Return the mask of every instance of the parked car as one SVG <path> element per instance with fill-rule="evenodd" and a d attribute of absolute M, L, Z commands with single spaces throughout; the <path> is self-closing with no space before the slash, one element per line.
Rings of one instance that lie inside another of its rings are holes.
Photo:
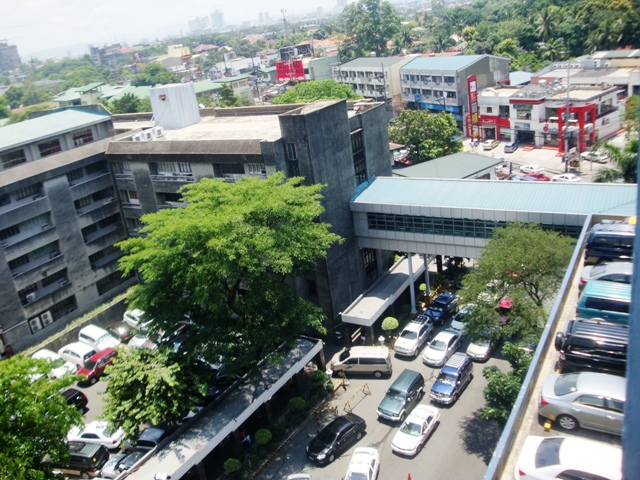
<path fill-rule="evenodd" d="M 400 428 L 394 437 L 391 445 L 392 451 L 400 455 L 415 456 L 424 445 L 431 434 L 436 429 L 440 419 L 440 413 L 438 409 L 430 405 L 419 404 L 411 413 L 402 424 Z"/>
<path fill-rule="evenodd" d="M 109 427 L 106 421 L 93 421 L 81 427 L 72 427 L 67 436 L 67 442 L 80 442 L 103 445 L 109 449 L 117 449 L 125 436 L 124 430 L 120 428 L 113 432 Z"/>
<path fill-rule="evenodd" d="M 598 151 L 586 151 L 588 152 L 583 152 L 579 155 L 585 160 L 600 163 L 607 163 L 610 157 L 606 153 Z"/>
<path fill-rule="evenodd" d="M 157 334 L 151 333 L 147 334 L 139 332 L 132 337 L 129 341 L 128 346 L 131 348 L 145 348 L 151 350 L 155 350 L 158 346 L 159 341 L 160 343 L 160 338 Z"/>
<path fill-rule="evenodd" d="M 455 295 L 451 293 L 443 293 L 436 298 L 427 308 L 424 313 L 427 317 L 431 318 L 435 325 L 442 325 L 446 319 L 457 311 L 457 300 Z"/>
<path fill-rule="evenodd" d="M 143 321 L 144 316 L 145 312 L 141 310 L 136 308 L 137 309 L 128 310 L 124 312 L 123 318 L 123 322 L 133 328 L 140 328 L 144 322 Z"/>
<path fill-rule="evenodd" d="M 619 376 L 590 372 L 577 372 L 562 375 L 556 374 L 548 375 L 544 382 L 539 402 L 539 414 L 553 421 L 562 429 L 571 431 L 580 428 L 589 429 L 617 435 L 621 435 L 624 421 L 624 408 L 626 400 L 626 379 Z"/>
<path fill-rule="evenodd" d="M 621 222 L 607 223 L 602 222 L 593 226 L 589 234 L 585 248 L 584 261 L 586 265 L 608 261 L 631 261 L 633 254 L 633 246 L 635 235 L 636 225 Z"/>
<path fill-rule="evenodd" d="M 137 440 L 133 443 L 125 444 L 124 451 L 129 453 L 134 452 L 148 452 L 154 448 L 163 440 L 168 436 L 169 432 L 163 428 L 155 427 L 148 427 L 141 432 Z"/>
<path fill-rule="evenodd" d="M 471 360 L 467 355 L 460 353 L 454 353 L 442 368 L 437 377 L 430 391 L 430 399 L 435 402 L 448 405 L 454 403 L 473 378 L 473 364 Z"/>
<path fill-rule="evenodd" d="M 338 417 L 322 429 L 314 439 L 310 442 L 306 448 L 306 454 L 313 462 L 321 465 L 325 465 L 333 462 L 336 456 L 344 452 L 351 444 L 360 440 L 366 431 L 366 423 L 364 419 L 352 413 L 348 413 Z"/>
<path fill-rule="evenodd" d="M 491 150 L 499 145 L 501 143 L 497 140 L 493 139 L 487 139 L 482 142 L 482 149 L 485 150 Z"/>
<path fill-rule="evenodd" d="M 75 388 L 69 388 L 61 393 L 65 399 L 68 405 L 72 405 L 76 407 L 79 411 L 84 412 L 88 404 L 88 399 L 86 395 L 81 391 Z"/>
<path fill-rule="evenodd" d="M 119 321 L 110 324 L 105 328 L 107 332 L 111 334 L 114 338 L 118 339 L 122 343 L 127 343 L 136 333 L 135 329 L 129 325 L 121 321 Z"/>
<path fill-rule="evenodd" d="M 69 450 L 69 459 L 64 461 L 54 461 L 47 455 L 43 458 L 42 463 L 51 467 L 54 473 L 62 473 L 77 476 L 84 478 L 97 477 L 109 458 L 109 452 L 107 448 L 101 445 L 79 442 L 72 442 L 68 444 Z"/>
<path fill-rule="evenodd" d="M 551 179 L 547 176 L 544 175 L 544 174 L 536 172 L 531 172 L 526 175 L 529 177 L 533 177 L 537 179 L 539 181 L 549 182 Z"/>
<path fill-rule="evenodd" d="M 602 442 L 576 437 L 543 437 L 530 435 L 526 438 L 518 459 L 515 469 L 515 478 L 522 480 L 553 480 L 561 478 L 567 479 L 622 480 L 622 447 Z"/>
<path fill-rule="evenodd" d="M 580 182 L 582 179 L 574 174 L 570 173 L 568 173 L 564 174 L 554 175 L 551 179 L 552 182 L 558 182 L 573 183 Z"/>
<path fill-rule="evenodd" d="M 85 343 L 79 342 L 75 342 L 64 346 L 57 353 L 64 359 L 76 365 L 81 366 L 96 353 L 95 349 Z"/>
<path fill-rule="evenodd" d="M 629 324 L 632 298 L 631 285 L 624 283 L 619 283 L 597 280 L 593 280 L 587 284 L 583 290 L 576 307 L 576 317 L 583 319 L 594 319 L 603 320 L 610 323 Z"/>
<path fill-rule="evenodd" d="M 438 367 L 444 365 L 449 358 L 457 351 L 460 345 L 461 334 L 458 330 L 446 329 L 437 334 L 433 340 L 428 344 L 423 353 L 422 358 L 424 364 L 433 367 Z"/>
<path fill-rule="evenodd" d="M 469 304 L 462 306 L 459 310 L 454 316 L 450 325 L 451 329 L 461 332 L 461 334 L 464 334 L 464 329 L 472 314 L 473 308 L 476 306 L 473 304 Z"/>
<path fill-rule="evenodd" d="M 31 357 L 38 360 L 44 360 L 48 361 L 51 367 L 48 376 L 51 378 L 61 378 L 68 374 L 75 374 L 79 368 L 76 364 L 62 358 L 59 354 L 47 349 L 41 349 L 34 353 Z"/>
<path fill-rule="evenodd" d="M 95 325 L 87 325 L 78 331 L 78 340 L 92 347 L 98 352 L 107 348 L 115 348 L 121 345 L 121 342 L 115 338 L 105 330 Z"/>
<path fill-rule="evenodd" d="M 531 174 L 533 173 L 538 174 L 542 174 L 545 172 L 545 168 L 537 164 L 527 164 L 529 165 L 524 165 L 519 168 L 520 172 L 527 174 Z"/>
<path fill-rule="evenodd" d="M 496 345 L 496 341 L 487 336 L 488 337 L 482 337 L 470 342 L 467 348 L 466 353 L 471 359 L 475 361 L 482 362 L 487 361 L 490 357 Z"/>
<path fill-rule="evenodd" d="M 416 322 L 409 322 L 401 332 L 394 345 L 394 351 L 399 355 L 417 356 L 418 352 L 425 342 L 432 339 L 434 330 L 432 322 L 430 320 L 424 323 Z"/>
<path fill-rule="evenodd" d="M 512 153 L 516 151 L 519 146 L 519 142 L 516 140 L 505 144 L 504 148 L 504 152 L 507 153 Z"/>
<path fill-rule="evenodd" d="M 100 477 L 103 478 L 115 479 L 121 472 L 118 467 L 122 462 L 129 454 L 123 453 L 119 453 L 110 456 L 108 461 L 105 463 L 100 472 Z"/>
<path fill-rule="evenodd" d="M 629 284 L 631 283 L 633 268 L 633 262 L 613 262 L 611 263 L 603 263 L 596 265 L 590 265 L 583 267 L 579 286 L 580 290 L 582 291 L 588 282 L 592 280 L 604 281 Z"/>
<path fill-rule="evenodd" d="M 336 353 L 333 357 L 329 366 L 333 372 L 342 372 L 350 374 L 355 374 L 372 375 L 376 378 L 380 378 L 384 375 L 392 375 L 392 364 L 390 351 L 388 347 L 384 346 L 355 346 Z"/>
<path fill-rule="evenodd" d="M 360 447 L 355 449 L 350 461 L 344 480 L 377 480 L 380 467 L 380 457 L 378 452 L 375 448 L 369 447 Z"/>
<path fill-rule="evenodd" d="M 402 422 L 406 416 L 411 410 L 422 398 L 424 394 L 424 378 L 422 374 L 409 369 L 405 369 L 387 391 L 385 396 L 377 408 L 377 413 L 379 417 L 392 421 L 398 421 Z"/>
<path fill-rule="evenodd" d="M 87 378 L 83 381 L 92 385 L 95 384 L 104 373 L 107 366 L 112 364 L 115 357 L 117 357 L 117 351 L 112 348 L 107 348 L 95 354 L 78 370 L 78 374 Z"/>

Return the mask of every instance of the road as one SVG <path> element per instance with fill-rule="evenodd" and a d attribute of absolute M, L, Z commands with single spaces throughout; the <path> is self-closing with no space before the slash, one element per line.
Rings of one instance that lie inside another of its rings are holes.
<path fill-rule="evenodd" d="M 310 474 L 313 480 L 334 480 L 343 478 L 355 446 L 369 446 L 377 448 L 381 456 L 381 467 L 380 480 L 405 480 L 410 473 L 412 479 L 446 480 L 450 479 L 465 480 L 481 479 L 491 458 L 501 432 L 500 428 L 479 418 L 477 411 L 485 405 L 482 392 L 487 383 L 482 374 L 483 366 L 496 365 L 505 372 L 509 367 L 508 362 L 499 356 L 499 352 L 494 352 L 493 357 L 485 364 L 474 364 L 474 378 L 455 404 L 450 407 L 440 406 L 441 422 L 420 453 L 414 458 L 403 458 L 391 452 L 391 443 L 399 425 L 378 421 L 376 410 L 387 389 L 405 368 L 417 370 L 425 376 L 427 393 L 422 403 L 428 403 L 428 392 L 439 370 L 428 367 L 422 363 L 420 355 L 414 359 L 399 357 L 393 359 L 393 374 L 391 378 L 377 380 L 372 378 L 350 378 L 346 389 L 340 388 L 334 395 L 330 405 L 337 406 L 340 413 L 344 413 L 345 406 L 349 401 L 354 413 L 364 418 L 367 424 L 367 434 L 357 445 L 353 446 L 332 464 L 325 467 L 317 467 L 311 464 L 305 454 L 305 447 L 318 430 L 318 423 L 312 419 L 303 430 L 293 438 L 290 447 L 279 456 L 258 478 L 262 480 L 273 479 L 284 479 L 288 475 L 301 472 Z M 327 412 L 321 424 L 328 423 L 334 416 Z M 468 342 L 464 340 L 460 352 L 466 351 Z M 370 394 L 362 392 L 367 386 Z"/>

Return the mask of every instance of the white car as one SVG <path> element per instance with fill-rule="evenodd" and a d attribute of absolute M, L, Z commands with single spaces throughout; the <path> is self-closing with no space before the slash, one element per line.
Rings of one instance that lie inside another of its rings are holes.
<path fill-rule="evenodd" d="M 124 323 L 125 323 L 133 328 L 139 328 L 145 324 L 145 322 L 141 325 L 142 320 L 145 314 L 145 312 L 141 310 L 136 308 L 137 309 L 128 310 L 124 312 L 123 319 Z"/>
<path fill-rule="evenodd" d="M 530 435 L 526 439 L 516 465 L 514 478 L 520 480 L 551 480 L 559 478 L 599 478 L 613 480 L 622 480 L 622 450 L 620 446 L 577 437 L 562 437 L 558 436 L 542 437 Z"/>
<path fill-rule="evenodd" d="M 436 367 L 444 365 L 449 358 L 457 351 L 460 345 L 461 333 L 458 331 L 450 329 L 446 329 L 439 332 L 436 336 L 428 345 L 424 351 L 422 357 L 423 363 L 429 366 Z"/>
<path fill-rule="evenodd" d="M 435 429 L 440 419 L 440 413 L 438 409 L 430 405 L 420 404 L 413 409 L 411 413 L 402 424 L 400 428 L 393 439 L 391 449 L 400 455 L 415 456 L 424 445 L 429 436 Z"/>
<path fill-rule="evenodd" d="M 551 180 L 553 182 L 569 182 L 571 183 L 576 182 L 580 182 L 582 179 L 574 174 L 568 173 L 564 174 L 562 174 L 553 176 Z"/>
<path fill-rule="evenodd" d="M 464 333 L 464 328 L 466 324 L 469 320 L 473 309 L 475 305 L 473 304 L 462 305 L 459 310 L 454 316 L 451 323 L 450 328 Z"/>
<path fill-rule="evenodd" d="M 78 340 L 91 346 L 98 352 L 108 348 L 115 348 L 121 345 L 121 342 L 105 330 L 97 326 L 89 324 L 81 329 L 78 334 Z"/>
<path fill-rule="evenodd" d="M 432 338 L 434 329 L 431 319 L 424 322 L 411 322 L 407 324 L 398 337 L 394 344 L 394 351 L 399 355 L 416 356 L 424 343 Z"/>
<path fill-rule="evenodd" d="M 96 350 L 87 344 L 82 342 L 76 342 L 63 346 L 57 353 L 64 359 L 80 367 L 84 365 L 91 357 L 97 353 Z"/>
<path fill-rule="evenodd" d="M 520 172 L 528 174 L 535 173 L 542 174 L 545 172 L 545 168 L 539 165 L 535 164 L 528 164 L 530 165 L 525 165 L 520 167 Z"/>
<path fill-rule="evenodd" d="M 482 146 L 483 150 L 491 150 L 499 145 L 501 143 L 497 140 L 493 139 L 488 139 L 482 142 Z"/>
<path fill-rule="evenodd" d="M 93 421 L 81 427 L 74 427 L 68 432 L 67 439 L 70 442 L 80 442 L 103 445 L 109 449 L 114 449 L 118 448 L 125 437 L 124 429 L 120 428 L 114 432 L 108 426 L 107 422 L 103 421 Z"/>
<path fill-rule="evenodd" d="M 476 340 L 469 343 L 466 354 L 473 360 L 480 362 L 486 361 L 490 357 L 493 350 L 494 345 L 489 338 L 480 338 Z"/>
<path fill-rule="evenodd" d="M 100 472 L 100 476 L 103 478 L 115 479 L 121 472 L 118 467 L 124 460 L 129 454 L 123 453 L 118 453 L 110 456 L 108 461 L 105 463 Z"/>
<path fill-rule="evenodd" d="M 75 374 L 78 369 L 78 365 L 62 358 L 59 354 L 47 349 L 42 349 L 32 354 L 32 359 L 47 360 L 52 367 L 48 375 L 51 378 L 61 378 L 68 374 Z"/>
<path fill-rule="evenodd" d="M 606 281 L 619 283 L 630 284 L 631 282 L 633 271 L 633 262 L 613 262 L 611 263 L 603 263 L 594 265 L 584 266 L 581 273 L 581 277 L 579 285 L 580 290 L 583 290 L 587 283 L 591 280 Z"/>
<path fill-rule="evenodd" d="M 355 449 L 348 467 L 344 480 L 377 480 L 380 466 L 380 460 L 378 451 L 374 448 L 368 447 L 360 447 Z"/>
<path fill-rule="evenodd" d="M 586 160 L 599 163 L 607 163 L 609 156 L 603 152 L 597 151 L 587 151 L 589 152 L 584 152 L 579 155 Z"/>

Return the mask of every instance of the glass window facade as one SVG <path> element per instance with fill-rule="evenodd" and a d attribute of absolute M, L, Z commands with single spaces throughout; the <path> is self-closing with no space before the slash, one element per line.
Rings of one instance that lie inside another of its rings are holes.
<path fill-rule="evenodd" d="M 351 134 L 351 141 L 353 160 L 356 182 L 356 186 L 366 182 L 367 178 L 365 155 L 362 134 L 362 130 L 357 130 Z"/>

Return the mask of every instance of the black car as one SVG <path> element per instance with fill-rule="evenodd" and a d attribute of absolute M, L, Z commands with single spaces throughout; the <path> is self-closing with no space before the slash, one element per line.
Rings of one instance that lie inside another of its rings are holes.
<path fill-rule="evenodd" d="M 88 404 L 88 400 L 85 394 L 81 391 L 74 388 L 70 388 L 61 393 L 66 399 L 68 405 L 72 405 L 82 412 L 84 412 Z"/>
<path fill-rule="evenodd" d="M 454 294 L 450 293 L 443 293 L 436 298 L 428 307 L 423 314 L 431 319 L 437 325 L 442 325 L 448 317 L 457 312 L 457 300 Z"/>
<path fill-rule="evenodd" d="M 125 453 L 136 452 L 147 452 L 153 449 L 163 440 L 168 436 L 169 432 L 163 428 L 155 427 L 149 427 L 143 430 L 135 444 L 127 444 L 124 448 Z"/>
<path fill-rule="evenodd" d="M 110 334 L 119 340 L 123 343 L 127 343 L 135 334 L 135 330 L 130 326 L 122 321 L 118 321 L 110 324 L 105 328 Z"/>
<path fill-rule="evenodd" d="M 353 443 L 361 439 L 366 429 L 366 423 L 364 419 L 352 413 L 347 413 L 346 415 L 338 417 L 321 430 L 318 434 L 309 444 L 306 448 L 307 456 L 314 462 L 321 465 L 325 465 L 332 462 L 336 456 L 340 454 L 344 451 Z"/>

